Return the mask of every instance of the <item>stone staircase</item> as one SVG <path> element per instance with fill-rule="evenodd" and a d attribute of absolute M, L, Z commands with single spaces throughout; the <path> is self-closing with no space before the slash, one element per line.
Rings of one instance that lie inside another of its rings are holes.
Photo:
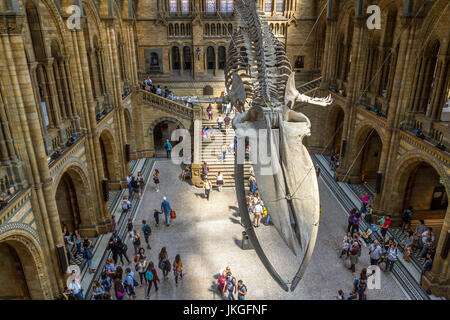
<path fill-rule="evenodd" d="M 202 139 L 202 153 L 201 151 L 202 163 L 205 161 L 210 169 L 208 177 L 213 186 L 217 186 L 217 173 L 220 171 L 223 175 L 224 187 L 235 187 L 234 166 L 234 152 L 233 148 L 228 148 L 226 156 L 224 161 L 222 161 L 222 146 L 224 141 L 227 145 L 227 147 L 231 145 L 234 146 L 234 139 L 235 133 L 230 123 L 226 131 L 223 123 L 222 126 L 222 131 L 219 131 L 217 120 L 218 115 L 221 114 L 221 106 L 212 105 L 213 109 L 213 120 L 209 121 L 207 118 L 206 109 L 207 105 L 204 107 L 205 113 L 202 123 L 203 128 L 208 127 L 213 129 L 214 136 L 209 139 Z M 249 179 L 251 163 L 247 160 L 244 166 L 245 177 L 244 175 L 245 180 Z M 226 115 L 222 114 L 223 119 Z"/>
<path fill-rule="evenodd" d="M 318 78 L 313 80 L 309 82 L 297 86 L 297 90 L 302 94 L 305 94 L 310 92 L 318 88 L 320 85 L 322 77 L 320 77 Z"/>

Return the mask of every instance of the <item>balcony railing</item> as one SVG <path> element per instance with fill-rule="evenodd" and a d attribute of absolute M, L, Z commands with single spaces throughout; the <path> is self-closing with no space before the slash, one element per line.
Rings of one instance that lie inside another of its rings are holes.
<path fill-rule="evenodd" d="M 143 100 L 153 105 L 154 106 L 166 111 L 177 114 L 186 118 L 190 119 L 194 119 L 194 113 L 193 108 L 184 105 L 179 103 L 163 97 L 157 94 L 152 93 L 142 89 L 139 91 Z"/>

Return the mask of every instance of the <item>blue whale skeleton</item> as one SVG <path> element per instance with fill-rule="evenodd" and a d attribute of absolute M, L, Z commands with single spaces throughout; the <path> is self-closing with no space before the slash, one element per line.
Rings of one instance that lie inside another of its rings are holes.
<path fill-rule="evenodd" d="M 240 113 L 234 117 L 232 123 L 239 141 L 235 159 L 235 183 L 242 223 L 256 252 L 273 279 L 286 291 L 294 290 L 303 276 L 313 252 L 318 232 L 320 209 L 317 178 L 311 158 L 306 148 L 302 143 L 303 136 L 310 136 L 310 121 L 304 114 L 291 110 L 296 102 L 325 106 L 332 104 L 331 96 L 324 98 L 313 98 L 299 93 L 295 86 L 295 75 L 287 58 L 285 47 L 273 34 L 263 16 L 257 9 L 254 0 L 235 0 L 234 5 L 239 18 L 239 28 L 233 33 L 228 50 L 227 62 L 225 68 L 225 84 L 228 94 L 220 98 L 210 98 L 190 97 L 190 102 L 200 102 L 233 103 Z M 244 161 L 242 151 L 245 138 L 250 136 L 251 146 L 250 156 L 260 195 L 271 216 L 271 221 L 286 244 L 300 262 L 299 269 L 291 281 L 283 280 L 270 262 L 260 244 L 252 224 L 246 203 L 244 181 Z M 253 145 L 261 146 L 265 144 L 269 155 L 270 165 L 264 165 L 258 155 Z M 251 108 L 246 105 L 248 97 L 252 100 Z M 262 132 L 267 134 L 252 135 L 252 132 Z"/>

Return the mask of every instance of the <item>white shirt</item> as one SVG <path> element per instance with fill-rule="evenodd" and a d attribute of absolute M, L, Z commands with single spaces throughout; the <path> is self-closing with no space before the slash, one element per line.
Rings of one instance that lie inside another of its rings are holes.
<path fill-rule="evenodd" d="M 223 175 L 221 174 L 217 176 L 217 180 L 222 181 L 223 179 Z"/>
<path fill-rule="evenodd" d="M 79 282 L 76 279 L 70 283 L 68 287 L 69 289 L 73 290 L 74 295 L 75 294 L 79 293 L 80 289 L 81 291 L 81 286 Z"/>
<path fill-rule="evenodd" d="M 262 213 L 263 211 L 263 207 L 262 209 L 261 203 L 260 205 L 259 203 L 255 205 L 254 208 L 254 212 L 257 213 Z"/>
<path fill-rule="evenodd" d="M 218 124 L 219 123 L 223 122 L 223 120 L 221 116 L 220 115 L 217 119 Z"/>

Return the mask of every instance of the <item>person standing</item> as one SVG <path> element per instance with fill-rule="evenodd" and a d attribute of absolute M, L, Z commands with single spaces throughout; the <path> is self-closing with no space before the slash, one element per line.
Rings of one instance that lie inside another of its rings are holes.
<path fill-rule="evenodd" d="M 352 228 L 353 222 L 353 216 L 356 214 L 357 210 L 358 209 L 354 208 L 349 212 L 348 223 L 347 232 L 350 232 Z"/>
<path fill-rule="evenodd" d="M 231 272 L 228 272 L 227 275 L 227 284 L 228 296 L 228 300 L 235 300 L 235 298 L 233 293 L 236 293 L 237 290 L 236 285 L 236 281 L 235 277 L 233 277 Z"/>
<path fill-rule="evenodd" d="M 221 132 L 222 131 L 222 127 L 223 119 L 220 113 L 218 117 L 217 118 L 218 128 Z"/>
<path fill-rule="evenodd" d="M 139 184 L 136 178 L 133 176 L 131 181 L 132 191 L 133 189 L 133 194 L 137 194 L 138 196 L 139 201 L 140 199 L 140 191 Z"/>
<path fill-rule="evenodd" d="M 206 162 L 204 162 L 202 166 L 202 177 L 200 178 L 204 179 L 206 178 L 209 172 L 209 168 Z"/>
<path fill-rule="evenodd" d="M 217 281 L 218 285 L 219 292 L 222 297 L 223 295 L 227 289 L 227 272 L 225 271 L 223 271 L 221 275 Z"/>
<path fill-rule="evenodd" d="M 75 256 L 79 254 L 82 254 L 81 247 L 82 243 L 81 236 L 79 233 L 78 229 L 75 229 L 72 235 L 72 241 L 74 244 L 74 248 L 76 245 L 76 249 Z"/>
<path fill-rule="evenodd" d="M 352 237 L 354 232 L 359 232 L 359 226 L 361 213 L 357 212 L 353 215 L 352 220 L 351 231 Z"/>
<path fill-rule="evenodd" d="M 168 158 L 170 158 L 172 147 L 172 146 L 169 140 L 167 138 L 165 144 L 164 142 L 164 147 L 166 151 L 167 157 Z"/>
<path fill-rule="evenodd" d="M 210 194 L 212 186 L 212 184 L 207 180 L 209 179 L 205 178 L 203 185 L 205 193 L 205 196 L 208 201 L 209 201 Z"/>
<path fill-rule="evenodd" d="M 183 275 L 183 266 L 180 255 L 178 253 L 175 257 L 175 259 L 173 265 L 173 269 L 176 285 L 177 287 L 178 283 L 178 278 L 179 276 L 182 281 Z"/>
<path fill-rule="evenodd" d="M 137 177 L 137 181 L 139 188 L 138 198 L 141 199 L 144 189 L 145 184 L 144 182 L 144 178 L 141 171 L 139 171 Z"/>
<path fill-rule="evenodd" d="M 252 175 L 251 174 L 248 180 L 250 190 L 254 196 L 256 193 L 256 180 L 254 176 Z"/>
<path fill-rule="evenodd" d="M 68 289 L 72 291 L 73 295 L 79 299 L 83 300 L 84 298 L 83 291 L 81 285 L 79 281 L 76 277 L 73 277 L 71 282 L 69 283 L 68 288 Z"/>
<path fill-rule="evenodd" d="M 167 200 L 165 196 L 163 197 L 163 201 L 161 204 L 161 210 L 164 214 L 165 216 L 166 226 L 169 226 L 171 221 L 171 213 L 172 209 L 170 204 Z"/>
<path fill-rule="evenodd" d="M 227 114 L 225 118 L 224 117 L 225 129 L 226 131 L 231 122 L 231 119 L 228 114 Z"/>
<path fill-rule="evenodd" d="M 380 245 L 379 244 L 378 240 L 375 240 L 370 246 L 369 250 L 370 260 L 370 264 L 373 265 L 378 265 L 379 260 L 382 252 L 382 249 Z"/>
<path fill-rule="evenodd" d="M 159 177 L 160 174 L 158 169 L 155 169 L 155 171 L 153 175 L 153 179 L 155 184 L 156 192 L 159 192 L 159 186 L 160 182 Z"/>
<path fill-rule="evenodd" d="M 237 288 L 238 296 L 238 300 L 245 300 L 245 297 L 247 293 L 247 289 L 245 285 L 242 280 L 239 280 L 238 283 Z"/>
<path fill-rule="evenodd" d="M 389 249 L 387 254 L 386 265 L 386 270 L 384 271 L 390 271 L 390 273 L 393 269 L 394 264 L 398 259 L 398 252 L 395 243 L 392 243 Z"/>
<path fill-rule="evenodd" d="M 93 265 L 93 260 L 92 262 L 93 257 L 92 246 L 92 242 L 87 238 L 86 236 L 83 242 L 83 258 L 87 260 L 89 269 L 89 273 L 93 273 L 94 272 Z"/>
<path fill-rule="evenodd" d="M 356 264 L 358 261 L 358 254 L 360 249 L 357 241 L 355 241 L 352 246 L 352 247 L 349 252 L 350 256 L 350 263 L 351 265 L 349 269 L 353 274 L 355 272 L 355 268 Z"/>
<path fill-rule="evenodd" d="M 126 268 L 125 273 L 126 274 L 125 279 L 123 283 L 129 296 L 129 298 L 130 300 L 134 300 L 136 296 L 135 289 L 134 273 L 132 272 L 130 268 Z"/>
<path fill-rule="evenodd" d="M 432 258 L 430 253 L 427 253 L 426 256 L 426 258 L 422 268 L 421 276 L 420 281 L 420 285 L 422 285 L 422 280 L 426 273 L 426 272 L 431 271 L 433 262 Z"/>
<path fill-rule="evenodd" d="M 381 227 L 381 233 L 383 237 L 384 240 L 387 232 L 387 231 L 391 224 L 391 217 L 392 216 L 388 215 L 387 216 Z"/>
<path fill-rule="evenodd" d="M 259 227 L 260 225 L 261 217 L 262 219 L 263 208 L 260 201 L 258 199 L 258 201 L 254 207 L 253 206 L 254 220 L 254 227 Z"/>
<path fill-rule="evenodd" d="M 227 146 L 225 142 L 224 142 L 221 148 L 222 154 L 222 162 L 225 161 L 227 150 Z"/>
<path fill-rule="evenodd" d="M 208 120 L 211 121 L 213 120 L 213 113 L 211 104 L 209 104 L 207 108 Z"/>
<path fill-rule="evenodd" d="M 117 300 L 123 300 L 123 298 L 126 292 L 121 280 L 122 279 L 116 278 L 114 281 L 114 287 L 115 295 Z"/>
<path fill-rule="evenodd" d="M 217 181 L 218 191 L 220 192 L 222 191 L 223 183 L 223 176 L 220 170 L 217 174 Z"/>
<path fill-rule="evenodd" d="M 149 237 L 150 239 L 151 232 L 151 228 L 149 224 L 147 224 L 146 220 L 142 220 L 143 227 L 142 228 L 142 229 L 147 247 L 149 249 L 151 249 L 150 242 Z"/>
<path fill-rule="evenodd" d="M 113 235 L 113 237 L 117 237 L 117 235 L 118 227 L 117 222 L 114 215 L 112 215 L 111 218 L 111 231 Z"/>
<path fill-rule="evenodd" d="M 413 213 L 412 210 L 412 206 L 409 206 L 408 208 L 403 211 L 402 220 L 402 234 L 405 230 L 409 230 L 411 223 Z"/>

